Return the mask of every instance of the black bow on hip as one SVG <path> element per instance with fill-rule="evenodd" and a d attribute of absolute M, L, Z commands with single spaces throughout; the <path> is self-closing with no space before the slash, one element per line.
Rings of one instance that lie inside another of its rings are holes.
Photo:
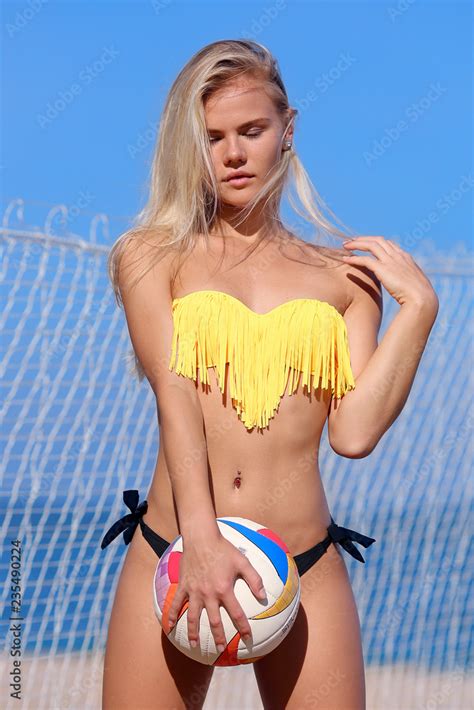
<path fill-rule="evenodd" d="M 331 516 L 331 523 L 327 529 L 331 540 L 338 543 L 352 556 L 359 561 L 365 563 L 364 559 L 359 551 L 351 541 L 354 541 L 360 544 L 365 548 L 367 548 L 376 541 L 375 539 L 364 535 L 348 528 L 338 526 Z"/>
<path fill-rule="evenodd" d="M 122 532 L 124 533 L 123 537 L 125 545 L 129 544 L 138 525 L 142 516 L 147 512 L 148 504 L 146 500 L 139 503 L 139 493 L 137 489 L 123 491 L 123 499 L 125 504 L 132 512 L 126 515 L 114 523 L 106 533 L 101 543 L 101 549 L 103 549 L 108 545 Z"/>

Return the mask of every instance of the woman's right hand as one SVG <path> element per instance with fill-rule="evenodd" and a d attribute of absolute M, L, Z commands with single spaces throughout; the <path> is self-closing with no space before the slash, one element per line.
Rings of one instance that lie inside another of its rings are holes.
<path fill-rule="evenodd" d="M 169 613 L 170 629 L 174 624 L 178 614 L 187 597 L 189 601 L 187 613 L 188 636 L 191 646 L 199 646 L 199 626 L 202 609 L 206 608 L 213 637 L 219 652 L 223 651 L 227 643 L 220 613 L 220 605 L 225 607 L 237 630 L 246 641 L 251 638 L 251 629 L 247 618 L 234 593 L 234 583 L 236 578 L 240 576 L 246 581 L 252 592 L 259 601 L 265 600 L 266 596 L 261 577 L 245 556 L 232 543 L 219 533 L 215 538 L 206 537 L 206 541 L 186 541 L 183 545 L 183 552 L 180 561 L 180 580 Z"/>

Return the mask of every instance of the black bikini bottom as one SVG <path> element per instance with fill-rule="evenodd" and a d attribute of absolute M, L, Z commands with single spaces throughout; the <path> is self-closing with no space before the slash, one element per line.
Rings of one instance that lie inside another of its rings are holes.
<path fill-rule="evenodd" d="M 147 511 L 148 505 L 146 500 L 138 503 L 139 497 L 138 490 L 127 490 L 122 493 L 124 502 L 131 512 L 114 523 L 106 533 L 101 543 L 102 550 L 123 531 L 125 545 L 129 545 L 137 526 L 140 525 L 144 537 L 160 558 L 170 543 L 156 533 L 143 521 L 142 517 Z M 356 542 L 367 548 L 376 540 L 349 529 L 337 525 L 331 517 L 331 524 L 327 527 L 328 536 L 303 553 L 293 556 L 297 566 L 300 577 L 312 567 L 327 550 L 331 543 L 338 543 L 353 557 L 359 561 L 365 563 L 364 559 L 352 541 Z"/>

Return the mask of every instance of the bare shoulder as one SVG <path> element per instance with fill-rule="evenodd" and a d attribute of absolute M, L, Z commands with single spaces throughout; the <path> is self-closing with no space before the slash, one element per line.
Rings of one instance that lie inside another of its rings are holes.
<path fill-rule="evenodd" d="M 324 266 L 343 269 L 346 262 L 340 258 L 347 253 L 344 249 L 340 248 L 329 247 L 304 240 L 290 234 L 286 243 L 292 247 L 300 256 L 304 256 L 314 262 Z"/>
<path fill-rule="evenodd" d="M 169 400 L 170 385 L 185 389 L 194 397 L 194 386 L 190 387 L 186 381 L 177 381 L 168 368 L 173 336 L 172 301 L 170 280 L 173 255 L 166 246 L 168 240 L 163 238 L 164 248 L 160 243 L 160 238 L 150 234 L 145 238 L 125 238 L 118 255 L 118 272 L 117 280 L 137 367 L 139 374 L 146 376 L 154 393 L 159 398 L 161 410 Z"/>
<path fill-rule="evenodd" d="M 349 304 L 344 314 L 344 318 L 349 334 L 355 364 L 358 372 L 362 369 L 367 359 L 377 347 L 378 337 L 383 315 L 383 301 L 382 286 L 379 279 L 371 269 L 365 266 L 352 264 L 348 259 L 345 263 L 344 277 L 345 278 Z"/>
<path fill-rule="evenodd" d="M 362 301 L 367 301 L 372 300 L 377 307 L 381 309 L 383 300 L 382 295 L 382 288 L 380 280 L 372 270 L 366 266 L 351 264 L 349 260 L 344 262 L 344 273 L 350 298 L 350 304 Z"/>
<path fill-rule="evenodd" d="M 317 259 L 321 265 L 333 268 L 341 279 L 341 284 L 348 296 L 348 304 L 370 295 L 378 303 L 382 301 L 382 290 L 380 281 L 374 272 L 367 267 L 353 264 L 341 257 L 348 256 L 350 252 L 342 247 L 338 248 L 315 244 L 292 236 L 289 243 L 302 253 L 313 260 Z"/>
<path fill-rule="evenodd" d="M 134 287 L 140 281 L 145 278 L 144 285 L 158 282 L 163 285 L 169 286 L 173 273 L 173 266 L 176 256 L 175 250 L 165 245 L 163 237 L 150 231 L 142 234 L 126 237 L 123 241 L 117 254 L 116 267 L 117 282 L 122 293 Z"/>

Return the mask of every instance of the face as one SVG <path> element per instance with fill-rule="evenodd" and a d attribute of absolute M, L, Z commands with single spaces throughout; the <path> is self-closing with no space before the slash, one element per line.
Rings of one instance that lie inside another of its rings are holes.
<path fill-rule="evenodd" d="M 243 206 L 264 184 L 271 169 L 281 158 L 285 126 L 277 112 L 272 101 L 262 88 L 258 81 L 247 80 L 219 92 L 210 97 L 205 106 L 205 120 L 211 147 L 215 176 L 219 187 L 221 202 L 239 207 Z M 246 173 L 251 177 L 229 180 L 230 176 L 238 170 Z M 285 133 L 284 140 L 292 140 L 292 124 Z"/>

